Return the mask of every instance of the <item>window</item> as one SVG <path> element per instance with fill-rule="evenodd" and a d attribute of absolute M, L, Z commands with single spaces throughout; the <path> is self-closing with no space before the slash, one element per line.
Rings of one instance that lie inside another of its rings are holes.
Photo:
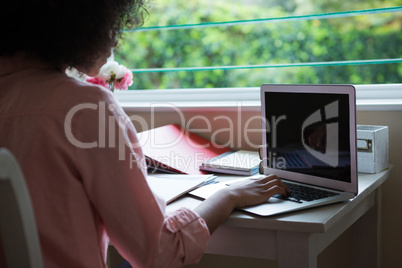
<path fill-rule="evenodd" d="M 236 92 L 247 91 L 248 95 L 259 96 L 251 92 L 264 83 L 330 83 L 379 84 L 400 83 L 402 75 L 402 58 L 401 36 L 402 7 L 395 6 L 397 1 L 358 1 L 351 3 L 340 1 L 307 0 L 279 1 L 274 0 L 266 1 L 251 0 L 245 1 L 178 1 L 158 0 L 150 10 L 150 18 L 143 27 L 133 32 L 127 32 L 125 41 L 115 55 L 116 60 L 132 68 L 134 75 L 134 89 L 192 89 L 191 98 L 198 94 L 193 88 L 213 88 L 214 91 L 198 90 L 199 94 L 219 94 L 228 95 L 226 88 L 237 88 Z M 182 90 L 170 90 L 170 94 L 182 94 Z M 234 101 L 225 96 L 220 103 Z M 122 98 L 126 100 L 128 94 L 121 94 Z"/>

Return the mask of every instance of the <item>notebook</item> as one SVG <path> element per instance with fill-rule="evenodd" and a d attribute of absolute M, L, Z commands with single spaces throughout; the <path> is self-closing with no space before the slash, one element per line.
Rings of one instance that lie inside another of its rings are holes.
<path fill-rule="evenodd" d="M 299 187 L 305 186 L 318 190 L 321 195 L 319 199 L 306 200 L 298 198 L 284 198 L 280 196 L 272 197 L 266 202 L 260 205 L 244 208 L 244 211 L 263 216 L 267 216 L 319 206 L 351 199 L 358 193 L 357 184 L 356 122 L 356 111 L 355 88 L 351 85 L 277 85 L 263 84 L 261 88 L 261 107 L 263 122 L 262 142 L 263 146 L 263 171 L 265 175 L 275 174 L 287 184 L 294 184 Z M 232 183 L 225 182 L 203 187 L 190 193 L 203 198 L 207 198 L 219 189 L 226 187 Z"/>
<path fill-rule="evenodd" d="M 156 174 L 147 176 L 147 181 L 152 191 L 165 200 L 167 204 L 168 204 L 190 191 L 209 181 L 214 179 L 216 177 L 212 175 L 194 175 L 172 174 Z"/>
<path fill-rule="evenodd" d="M 258 172 L 260 162 L 260 158 L 258 152 L 243 150 L 238 150 L 236 151 L 230 151 L 210 159 L 202 163 L 200 167 L 201 170 L 212 172 L 229 174 L 240 175 L 252 175 Z"/>
<path fill-rule="evenodd" d="M 145 155 L 149 173 L 164 172 L 175 174 L 182 174 L 201 175 L 208 173 L 199 169 L 199 166 L 205 161 L 222 154 L 231 150 L 230 148 L 220 145 L 192 132 L 177 124 L 171 124 L 138 133 L 137 135 L 140 145 Z"/>

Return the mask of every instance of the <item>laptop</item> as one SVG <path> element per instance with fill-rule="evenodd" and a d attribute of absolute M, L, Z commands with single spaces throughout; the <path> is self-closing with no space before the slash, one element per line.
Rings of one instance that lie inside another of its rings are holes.
<path fill-rule="evenodd" d="M 351 85 L 314 85 L 262 84 L 261 89 L 262 135 L 262 163 L 264 175 L 260 174 L 255 176 L 264 176 L 270 174 L 275 174 L 287 184 L 291 190 L 291 197 L 284 197 L 279 195 L 272 197 L 262 204 L 241 209 L 247 212 L 262 216 L 268 216 L 315 207 L 351 199 L 358 194 L 357 171 L 356 128 L 356 109 L 355 88 Z M 216 191 L 225 187 L 231 183 L 225 182 L 200 188 L 190 193 L 202 198 L 206 198 Z"/>

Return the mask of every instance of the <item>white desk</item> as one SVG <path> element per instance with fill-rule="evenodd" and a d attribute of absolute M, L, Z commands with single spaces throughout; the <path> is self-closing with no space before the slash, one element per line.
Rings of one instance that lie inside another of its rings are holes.
<path fill-rule="evenodd" d="M 380 257 L 381 195 L 380 185 L 389 177 L 390 169 L 377 174 L 359 174 L 359 193 L 353 200 L 349 201 L 277 216 L 265 217 L 255 216 L 238 211 L 234 212 L 226 222 L 216 230 L 211 237 L 205 253 L 277 260 L 279 267 L 317 267 L 317 255 L 354 223 L 353 267 L 379 267 Z M 190 196 L 186 196 L 169 205 L 167 209 L 175 209 L 186 206 L 191 208 L 197 206 L 201 201 Z"/>

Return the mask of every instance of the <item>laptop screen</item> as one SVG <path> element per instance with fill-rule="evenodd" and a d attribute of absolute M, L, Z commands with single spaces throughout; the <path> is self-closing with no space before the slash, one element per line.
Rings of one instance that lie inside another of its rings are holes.
<path fill-rule="evenodd" d="M 350 100 L 348 94 L 309 92 L 267 92 L 262 92 L 265 104 L 261 109 L 265 109 L 265 139 L 267 148 L 266 153 L 268 167 L 276 169 L 309 175 L 322 178 L 350 183 L 352 173 L 351 168 L 352 162 L 350 132 Z"/>

